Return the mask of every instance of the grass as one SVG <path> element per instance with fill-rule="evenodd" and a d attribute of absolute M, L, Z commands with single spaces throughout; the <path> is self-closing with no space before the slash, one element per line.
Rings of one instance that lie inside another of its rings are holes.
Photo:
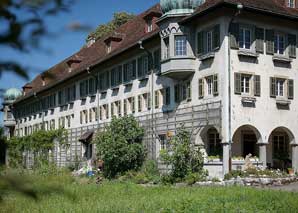
<path fill-rule="evenodd" d="M 298 208 L 298 194 L 296 193 L 265 190 L 259 190 L 251 188 L 239 187 L 184 187 L 178 188 L 170 186 L 163 186 L 145 187 L 130 183 L 123 183 L 115 181 L 107 181 L 100 185 L 94 184 L 94 180 L 82 179 L 75 180 L 67 175 L 55 176 L 41 176 L 37 175 L 30 178 L 33 188 L 37 189 L 39 200 L 33 200 L 16 193 L 9 193 L 0 204 L 0 212 L 102 212 L 202 212 L 295 212 Z M 40 190 L 46 187 L 48 189 L 54 186 L 54 190 Z"/>

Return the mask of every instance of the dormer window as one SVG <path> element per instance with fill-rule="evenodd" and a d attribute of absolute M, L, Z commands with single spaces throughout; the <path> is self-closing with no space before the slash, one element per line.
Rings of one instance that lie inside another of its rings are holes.
<path fill-rule="evenodd" d="M 109 54 L 112 50 L 111 42 L 110 41 L 107 45 L 107 53 Z"/>
<path fill-rule="evenodd" d="M 287 0 L 287 6 L 290 8 L 295 8 L 295 0 Z"/>
<path fill-rule="evenodd" d="M 152 32 L 153 30 L 153 26 L 152 19 L 148 19 L 147 22 L 147 32 Z"/>

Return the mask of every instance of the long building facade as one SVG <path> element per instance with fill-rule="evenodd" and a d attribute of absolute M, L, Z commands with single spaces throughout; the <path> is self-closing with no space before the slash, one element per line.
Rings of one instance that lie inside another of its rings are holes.
<path fill-rule="evenodd" d="M 296 96 L 298 76 L 297 43 L 298 27 L 298 2 L 294 0 L 207 0 L 203 1 L 161 0 L 160 4 L 154 6 L 118 28 L 112 34 L 96 41 L 91 38 L 86 46 L 70 57 L 41 74 L 23 87 L 22 95 L 3 108 L 4 112 L 12 112 L 12 116 L 4 122 L 10 130 L 9 135 L 22 136 L 31 134 L 39 129 L 50 129 L 65 128 L 68 132 L 68 145 L 63 147 L 55 146 L 54 157 L 58 165 L 68 165 L 79 159 L 87 159 L 95 156 L 95 147 L 89 143 L 93 134 L 104 129 L 114 115 L 118 117 L 133 114 L 145 129 L 144 144 L 148 151 L 148 157 L 159 161 L 159 151 L 166 148 L 169 139 L 182 124 L 190 131 L 192 142 L 205 153 L 205 166 L 211 176 L 221 177 L 231 169 L 239 169 L 243 166 L 245 157 L 251 153 L 253 163 L 263 168 L 276 168 L 283 169 L 291 167 L 298 171 L 298 100 Z M 25 160 L 30 164 L 30 155 L 26 155 Z"/>

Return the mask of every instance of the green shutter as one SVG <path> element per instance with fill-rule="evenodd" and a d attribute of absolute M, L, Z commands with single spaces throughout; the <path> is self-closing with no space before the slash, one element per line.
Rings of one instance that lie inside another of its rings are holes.
<path fill-rule="evenodd" d="M 204 79 L 202 78 L 200 79 L 199 80 L 199 97 L 200 99 L 204 97 Z"/>
<path fill-rule="evenodd" d="M 261 94 L 261 82 L 260 75 L 255 75 L 254 78 L 254 95 L 256 96 L 260 96 Z"/>
<path fill-rule="evenodd" d="M 204 43 L 203 36 L 203 32 L 202 31 L 198 33 L 197 34 L 197 54 L 200 55 L 204 53 Z"/>
<path fill-rule="evenodd" d="M 294 80 L 292 79 L 288 79 L 288 99 L 293 99 L 294 97 Z"/>
<path fill-rule="evenodd" d="M 263 53 L 264 51 L 264 29 L 262 28 L 255 28 L 255 32 L 256 44 L 256 52 Z"/>
<path fill-rule="evenodd" d="M 220 25 L 216 25 L 213 30 L 213 49 L 217 49 L 220 48 Z"/>
<path fill-rule="evenodd" d="M 217 74 L 213 76 L 213 95 L 216 96 L 218 95 L 218 75 Z"/>
<path fill-rule="evenodd" d="M 241 74 L 239 73 L 234 73 L 234 85 L 235 83 L 234 88 L 235 95 L 236 94 L 241 94 Z"/>
<path fill-rule="evenodd" d="M 239 24 L 237 23 L 231 23 L 230 28 L 230 47 L 234 49 L 238 49 L 239 47 L 238 43 L 239 39 Z"/>
<path fill-rule="evenodd" d="M 274 77 L 270 77 L 270 97 L 276 97 L 276 79 Z"/>
<path fill-rule="evenodd" d="M 296 43 L 297 45 L 296 39 L 296 35 L 290 34 L 288 34 L 288 38 L 289 52 L 289 57 L 294 58 L 296 58 Z"/>
<path fill-rule="evenodd" d="M 273 55 L 274 53 L 274 30 L 268 30 L 267 28 L 266 33 L 266 53 L 269 54 Z"/>
<path fill-rule="evenodd" d="M 178 103 L 180 102 L 180 85 L 179 84 L 175 85 L 175 89 L 174 87 L 175 93 L 175 102 Z"/>

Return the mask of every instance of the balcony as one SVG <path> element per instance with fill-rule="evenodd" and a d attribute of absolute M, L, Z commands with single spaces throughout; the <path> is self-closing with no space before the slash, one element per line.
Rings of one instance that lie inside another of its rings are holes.
<path fill-rule="evenodd" d="M 161 61 L 161 75 L 177 80 L 182 80 L 186 79 L 192 75 L 195 71 L 195 57 L 171 57 L 171 58 Z"/>

